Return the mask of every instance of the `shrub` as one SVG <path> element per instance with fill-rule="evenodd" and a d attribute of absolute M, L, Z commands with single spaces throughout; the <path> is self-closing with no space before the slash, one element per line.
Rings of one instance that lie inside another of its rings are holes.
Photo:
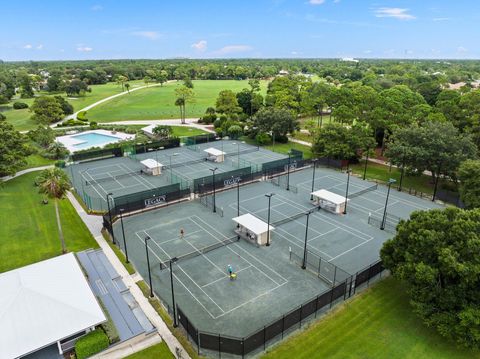
<path fill-rule="evenodd" d="M 87 116 L 86 118 L 87 111 L 80 111 L 77 115 L 77 119 L 81 121 L 88 121 Z"/>
<path fill-rule="evenodd" d="M 243 132 L 242 128 L 238 125 L 233 125 L 229 127 L 227 131 L 229 136 L 234 139 L 236 139 L 240 136 L 241 136 Z"/>
<path fill-rule="evenodd" d="M 222 126 L 222 122 L 221 119 L 216 119 L 213 124 L 214 124 L 214 128 L 217 129 L 221 127 Z"/>
<path fill-rule="evenodd" d="M 255 139 L 258 145 L 266 145 L 271 143 L 271 139 L 269 135 L 268 134 L 263 132 L 260 132 L 256 135 Z"/>
<path fill-rule="evenodd" d="M 0 113 L 0 121 L 6 120 L 6 116 L 4 114 Z"/>
<path fill-rule="evenodd" d="M 61 168 L 65 168 L 66 162 L 63 160 L 59 160 L 55 162 L 55 167 Z"/>
<path fill-rule="evenodd" d="M 210 124 L 214 123 L 217 119 L 217 118 L 216 114 L 206 114 L 200 119 L 202 123 L 206 124 Z"/>
<path fill-rule="evenodd" d="M 91 122 L 90 123 L 90 128 L 92 129 L 96 129 L 97 127 L 97 122 L 93 121 Z"/>
<path fill-rule="evenodd" d="M 96 329 L 78 340 L 75 345 L 75 350 L 77 359 L 84 359 L 89 357 L 109 347 L 109 340 L 105 332 L 101 329 Z"/>
<path fill-rule="evenodd" d="M 15 109 L 23 109 L 28 108 L 28 105 L 26 103 L 22 102 L 14 102 L 13 107 Z"/>

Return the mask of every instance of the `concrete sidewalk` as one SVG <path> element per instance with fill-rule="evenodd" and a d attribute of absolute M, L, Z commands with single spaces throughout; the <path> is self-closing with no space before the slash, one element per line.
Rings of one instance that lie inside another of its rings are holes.
<path fill-rule="evenodd" d="M 83 221 L 86 225 L 112 265 L 120 276 L 143 311 L 152 324 L 156 327 L 160 335 L 166 343 L 173 355 L 176 355 L 176 348 L 180 348 L 182 352 L 182 358 L 189 358 L 188 354 L 175 337 L 149 302 L 135 282 L 139 277 L 138 273 L 132 277 L 129 274 L 101 234 L 101 230 L 103 226 L 101 216 L 88 215 L 81 206 L 71 192 L 67 192 L 67 197 L 70 201 Z M 119 358 L 117 350 L 110 356 L 102 356 L 102 358 Z"/>
<path fill-rule="evenodd" d="M 32 172 L 44 170 L 45 169 L 54 167 L 54 165 L 48 165 L 46 166 L 36 167 L 23 170 L 22 170 L 11 176 L 7 176 L 0 178 L 0 182 L 5 182 L 17 177 L 18 177 L 24 174 Z"/>

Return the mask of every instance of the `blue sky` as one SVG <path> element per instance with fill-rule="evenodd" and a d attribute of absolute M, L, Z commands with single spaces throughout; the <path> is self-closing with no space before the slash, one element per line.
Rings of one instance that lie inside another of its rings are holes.
<path fill-rule="evenodd" d="M 162 58 L 185 57 L 197 58 L 280 57 L 305 57 L 316 58 L 335 57 L 408 58 L 480 58 L 479 39 L 480 2 L 476 0 L 371 0 L 212 0 L 154 1 L 140 0 L 56 1 L 52 0 L 36 1 L 4 1 L 2 3 L 0 34 L 0 59 L 7 60 L 113 59 L 118 58 Z"/>

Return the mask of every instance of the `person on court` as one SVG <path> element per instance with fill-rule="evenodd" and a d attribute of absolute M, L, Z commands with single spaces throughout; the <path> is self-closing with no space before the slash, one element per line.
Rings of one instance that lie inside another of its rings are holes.
<path fill-rule="evenodd" d="M 227 270 L 230 277 L 231 276 L 233 272 L 233 269 L 231 265 L 230 264 L 227 266 Z"/>
<path fill-rule="evenodd" d="M 182 227 L 180 230 L 180 238 L 183 239 L 184 237 L 184 230 Z"/>

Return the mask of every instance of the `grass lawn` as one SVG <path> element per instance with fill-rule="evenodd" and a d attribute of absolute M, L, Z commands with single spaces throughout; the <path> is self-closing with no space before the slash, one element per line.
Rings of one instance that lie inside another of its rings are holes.
<path fill-rule="evenodd" d="M 43 166 L 50 165 L 55 163 L 55 160 L 45 158 L 38 154 L 33 154 L 25 158 L 27 163 L 24 167 L 23 169 L 38 167 Z"/>
<path fill-rule="evenodd" d="M 396 179 L 398 181 L 392 186 L 396 188 L 399 182 L 401 174 L 401 170 L 392 166 L 391 173 L 388 166 L 370 162 L 368 162 L 366 178 L 386 182 L 390 178 Z M 431 183 L 431 177 L 426 175 L 414 176 L 406 176 L 405 174 L 403 181 L 402 187 L 406 190 L 410 188 L 424 193 L 431 194 L 433 193 L 433 183 Z M 358 164 L 350 166 L 354 173 L 363 176 L 365 160 L 364 162 L 363 160 Z"/>
<path fill-rule="evenodd" d="M 47 205 L 42 204 L 43 195 L 39 194 L 37 188 L 33 184 L 38 172 L 33 172 L 19 177 L 2 184 L 0 188 L 0 240 L 0 272 L 6 271 L 53 257 L 61 254 L 61 245 L 59 240 L 53 201 L 49 201 Z M 59 203 L 62 226 L 68 251 L 74 252 L 90 248 L 99 247 L 68 200 L 63 198 Z"/>
<path fill-rule="evenodd" d="M 293 136 L 293 138 L 304 141 L 311 143 L 313 142 L 313 138 L 309 133 L 299 132 L 295 132 Z"/>
<path fill-rule="evenodd" d="M 173 135 L 179 137 L 191 136 L 195 136 L 203 134 L 207 133 L 206 132 L 200 129 L 191 127 L 177 126 L 171 126 L 173 131 Z"/>
<path fill-rule="evenodd" d="M 293 142 L 289 142 L 287 143 L 275 143 L 275 145 L 271 145 L 263 146 L 265 148 L 272 151 L 284 154 L 288 154 L 289 150 L 292 149 L 298 150 L 303 152 L 304 154 L 304 159 L 309 159 L 313 157 L 313 155 L 309 146 L 307 146 Z"/>
<path fill-rule="evenodd" d="M 124 359 L 160 359 L 175 358 L 173 354 L 170 352 L 168 347 L 164 341 L 160 343 L 150 347 L 127 357 Z"/>
<path fill-rule="evenodd" d="M 181 86 L 182 82 L 167 83 L 162 87 L 153 87 L 135 92 L 128 95 L 119 97 L 98 106 L 89 111 L 87 116 L 90 120 L 98 122 L 108 122 L 128 120 L 147 120 L 179 118 L 179 111 L 178 107 L 174 105 L 175 99 L 175 89 Z M 195 94 L 195 101 L 186 105 L 186 118 L 203 116 L 208 106 L 215 106 L 215 102 L 219 92 L 225 89 L 229 89 L 237 92 L 248 87 L 248 81 L 244 80 L 240 81 L 236 80 L 195 80 L 193 90 Z M 267 82 L 262 80 L 261 85 L 263 94 L 266 93 Z"/>
<path fill-rule="evenodd" d="M 427 328 L 412 312 L 408 302 L 408 298 L 400 283 L 392 278 L 388 278 L 354 299 L 346 303 L 314 324 L 304 331 L 294 335 L 282 344 L 272 350 L 263 357 L 275 359 L 306 358 L 353 359 L 357 358 L 396 359 L 480 359 L 480 353 L 456 347 L 454 343 L 449 342 L 439 335 L 432 329 Z"/>
<path fill-rule="evenodd" d="M 9 104 L 1 106 L 2 112 L 7 118 L 7 122 L 12 123 L 18 131 L 24 131 L 32 129 L 37 127 L 37 123 L 31 120 L 30 118 L 32 114 L 29 109 L 14 110 L 12 107 L 14 102 L 18 101 L 27 103 L 30 107 L 34 100 L 32 97 L 31 99 L 13 99 Z M 85 96 L 76 98 L 69 98 L 66 100 L 73 105 L 75 112 L 97 101 L 109 96 L 122 92 L 120 86 L 115 83 L 106 83 L 108 84 L 96 85 L 91 85 L 92 92 L 86 94 Z M 53 96 L 58 95 L 66 98 L 67 97 L 65 93 L 50 94 L 48 93 L 43 92 L 35 94 L 38 96 L 43 95 Z M 130 81 L 131 89 L 136 87 L 145 85 L 142 81 Z"/>

